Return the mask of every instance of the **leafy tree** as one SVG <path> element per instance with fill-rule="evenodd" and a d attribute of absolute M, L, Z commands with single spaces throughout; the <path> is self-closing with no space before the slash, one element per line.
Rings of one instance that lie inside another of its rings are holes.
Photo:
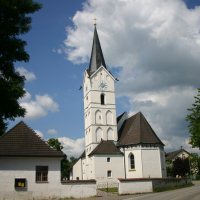
<path fill-rule="evenodd" d="M 187 115 L 186 120 L 187 120 L 189 124 L 188 126 L 190 134 L 190 143 L 194 149 L 194 147 L 196 147 L 200 148 L 200 88 L 197 88 L 198 92 L 197 96 L 194 97 L 195 101 L 192 105 L 192 107 L 187 110 L 191 113 Z"/>
<path fill-rule="evenodd" d="M 179 158 L 176 158 L 173 162 L 173 174 L 174 176 L 178 175 L 183 177 L 184 176 L 188 174 L 190 174 L 190 168 L 189 159 L 187 158 L 183 159 L 178 157 Z"/>
<path fill-rule="evenodd" d="M 0 135 L 2 135 L 5 131 L 7 123 L 5 122 L 8 120 L 14 120 L 14 118 L 25 115 L 25 109 L 21 107 L 18 101 L 25 93 L 24 86 L 24 82 L 25 78 L 15 71 L 14 62 L 21 61 L 28 62 L 29 56 L 25 49 L 26 42 L 20 39 L 19 35 L 23 34 L 29 31 L 31 27 L 31 18 L 29 14 L 33 13 L 41 8 L 41 5 L 37 3 L 32 0 L 0 0 L 0 96 Z"/>
<path fill-rule="evenodd" d="M 199 176 L 200 174 L 200 158 L 198 154 L 196 153 L 191 153 L 190 158 L 191 172 L 191 174 L 195 176 Z"/>
<path fill-rule="evenodd" d="M 71 156 L 69 160 L 68 161 L 67 156 L 65 158 L 61 160 L 61 180 L 68 179 L 70 178 L 70 173 L 72 169 L 73 166 L 77 160 L 76 158 L 72 157 Z M 60 151 L 64 148 L 63 147 L 59 141 L 59 140 L 54 138 L 50 138 L 47 142 L 50 146 L 56 150 Z"/>
<path fill-rule="evenodd" d="M 60 151 L 64 148 L 63 147 L 59 141 L 59 140 L 54 138 L 50 138 L 47 142 L 50 146 L 56 150 Z"/>
<path fill-rule="evenodd" d="M 172 177 L 173 175 L 173 164 L 171 160 L 166 160 L 166 165 L 167 175 L 168 177 Z"/>

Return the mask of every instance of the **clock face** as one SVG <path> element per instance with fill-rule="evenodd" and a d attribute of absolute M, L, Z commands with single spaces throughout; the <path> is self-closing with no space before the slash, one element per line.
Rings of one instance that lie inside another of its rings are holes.
<path fill-rule="evenodd" d="M 107 87 L 107 83 L 103 81 L 101 81 L 100 85 L 99 83 L 99 87 L 101 90 L 105 90 Z"/>

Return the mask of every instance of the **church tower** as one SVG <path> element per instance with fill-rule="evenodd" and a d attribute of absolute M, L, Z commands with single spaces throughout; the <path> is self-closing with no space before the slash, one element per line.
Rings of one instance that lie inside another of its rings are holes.
<path fill-rule="evenodd" d="M 96 24 L 94 26 L 94 32 L 92 48 L 91 56 L 89 65 L 88 69 L 84 73 L 83 87 L 84 103 L 84 113 L 85 135 L 85 153 L 87 157 L 103 139 L 105 141 L 111 140 L 117 142 L 118 138 L 117 131 L 116 112 L 115 95 L 115 79 L 112 75 L 108 70 L 106 66 L 101 47 L 97 31 Z"/>

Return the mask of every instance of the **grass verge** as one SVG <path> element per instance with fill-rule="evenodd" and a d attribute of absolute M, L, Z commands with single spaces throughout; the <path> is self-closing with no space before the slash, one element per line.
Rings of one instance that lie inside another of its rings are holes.
<path fill-rule="evenodd" d="M 99 190 L 110 193 L 117 193 L 118 192 L 118 188 L 117 187 L 113 187 L 111 188 L 103 188 L 99 189 Z"/>
<path fill-rule="evenodd" d="M 184 185 L 174 186 L 162 187 L 154 189 L 154 192 L 161 192 L 166 191 L 179 189 L 193 186 L 195 184 L 192 183 L 188 183 L 190 184 Z"/>

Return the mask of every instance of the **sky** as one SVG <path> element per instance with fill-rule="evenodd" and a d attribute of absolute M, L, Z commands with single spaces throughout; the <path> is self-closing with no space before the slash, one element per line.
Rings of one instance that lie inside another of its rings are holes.
<path fill-rule="evenodd" d="M 108 0 L 58 0 L 36 0 L 43 5 L 42 9 L 32 15 L 32 29 L 26 34 L 20 37 L 27 42 L 26 50 L 30 56 L 30 60 L 27 64 L 22 62 L 14 64 L 17 70 L 26 77 L 25 87 L 26 95 L 20 100 L 20 104 L 27 110 L 26 116 L 9 122 L 9 129 L 22 120 L 35 131 L 45 140 L 57 137 L 64 147 L 64 152 L 69 156 L 77 157 L 83 152 L 84 144 L 83 94 L 79 88 L 82 83 L 84 70 L 88 67 L 91 51 L 95 17 L 97 21 L 97 28 L 106 64 L 112 72 L 119 80 L 116 84 L 116 106 L 118 115 L 125 111 L 131 116 L 139 111 L 143 113 L 156 133 L 163 142 L 167 152 L 178 149 L 182 147 L 189 151 L 199 151 L 188 146 L 189 135 L 185 118 L 188 113 L 187 108 L 191 107 L 197 92 L 196 88 L 200 87 L 200 0 Z"/>

